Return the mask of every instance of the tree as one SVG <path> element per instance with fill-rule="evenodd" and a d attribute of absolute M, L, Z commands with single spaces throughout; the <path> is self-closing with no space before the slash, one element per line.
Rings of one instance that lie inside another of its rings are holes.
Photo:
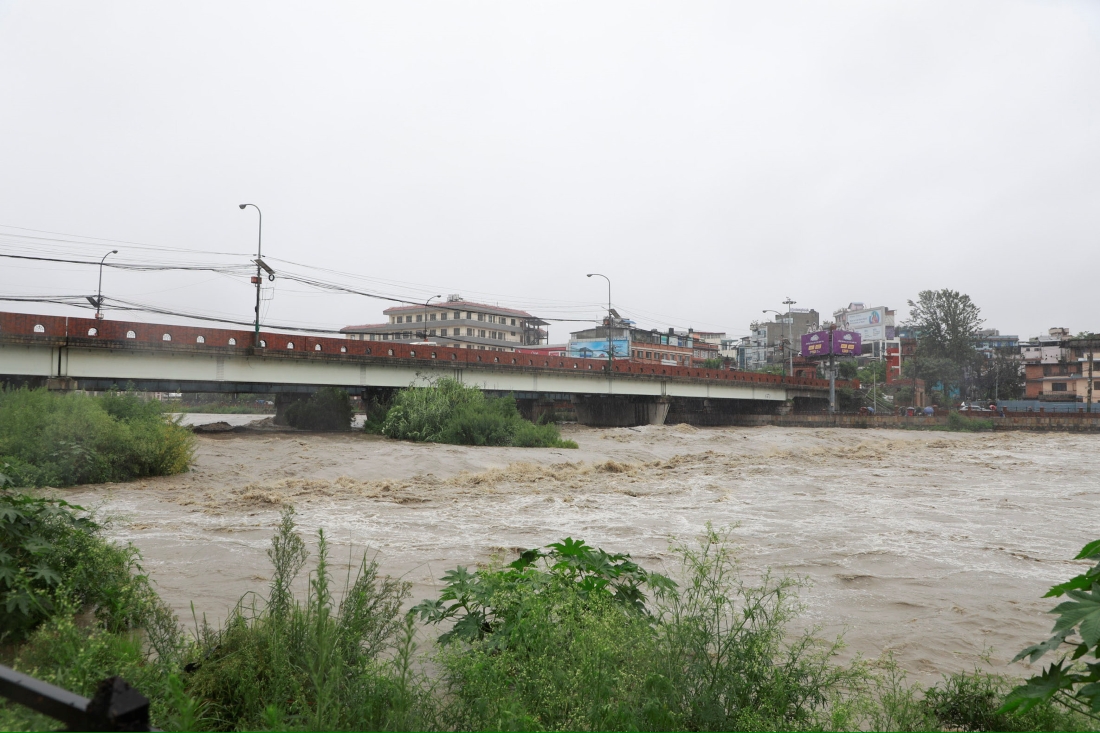
<path fill-rule="evenodd" d="M 982 359 L 977 376 L 976 385 L 978 396 L 985 399 L 1017 399 L 1022 396 L 1024 389 L 1024 381 L 1021 372 L 1021 363 L 1012 349 L 999 349 L 990 359 Z"/>
<path fill-rule="evenodd" d="M 911 362 L 913 373 L 927 382 L 934 379 L 943 382 L 945 394 L 954 386 L 961 386 L 966 377 L 975 373 L 978 356 L 975 347 L 976 335 L 984 320 L 980 316 L 980 310 L 967 295 L 948 289 L 920 291 L 917 302 L 909 300 L 910 316 L 906 324 L 915 331 L 917 342 L 916 354 Z"/>

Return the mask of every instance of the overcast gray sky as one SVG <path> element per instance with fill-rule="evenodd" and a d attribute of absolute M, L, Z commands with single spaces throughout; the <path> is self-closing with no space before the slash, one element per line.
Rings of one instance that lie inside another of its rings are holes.
<path fill-rule="evenodd" d="M 452 293 L 561 318 L 598 317 L 606 283 L 584 275 L 595 270 L 612 278 L 614 305 L 646 326 L 726 330 L 734 336 L 787 296 L 827 314 L 851 301 L 900 308 L 922 289 L 954 288 L 972 295 L 991 327 L 1026 337 L 1052 326 L 1100 330 L 1100 3 L 1091 1 L 803 2 L 310 2 L 0 2 L 0 252 L 92 257 L 117 247 L 119 262 L 244 263 L 255 252 L 256 214 L 236 204 L 254 202 L 264 211 L 264 254 L 278 268 L 410 299 Z M 104 294 L 166 308 L 251 320 L 253 292 L 246 275 L 106 271 Z M 380 321 L 385 302 L 352 295 L 332 295 L 279 278 L 266 320 L 329 327 Z M 95 268 L 0 259 L 0 295 L 94 294 Z M 73 307 L 0 303 L 0 309 L 77 314 Z M 554 341 L 566 340 L 570 323 L 552 328 Z"/>

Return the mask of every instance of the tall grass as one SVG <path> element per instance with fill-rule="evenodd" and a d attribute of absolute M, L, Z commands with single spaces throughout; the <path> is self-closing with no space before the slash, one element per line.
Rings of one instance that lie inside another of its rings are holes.
<path fill-rule="evenodd" d="M 167 419 L 159 402 L 145 402 L 128 392 L 96 397 L 73 393 L 62 394 L 40 389 L 0 390 L 0 471 L 17 487 L 55 486 L 128 480 L 141 477 L 180 473 L 188 468 L 193 454 L 193 437 L 190 431 Z"/>
<path fill-rule="evenodd" d="M 318 535 L 318 555 L 304 603 L 295 599 L 289 589 L 308 559 L 305 544 L 295 530 L 292 510 L 286 511 L 269 550 L 274 572 L 268 597 L 246 596 L 223 627 L 215 631 L 203 623 L 187 663 L 185 679 L 188 696 L 201 702 L 203 727 L 218 730 L 294 729 L 321 730 L 419 728 L 432 724 L 428 687 L 414 667 L 414 627 L 399 611 L 409 591 L 409 584 L 378 576 L 376 563 L 363 558 L 354 579 L 348 576 L 339 602 L 334 595 L 327 541 L 322 531 Z"/>
<path fill-rule="evenodd" d="M 489 398 L 477 387 L 468 386 L 450 378 L 441 378 L 422 387 L 411 386 L 398 392 L 381 425 L 382 434 L 395 439 L 470 445 L 577 448 L 575 441 L 561 439 L 559 429 L 553 424 L 535 425 L 521 418 L 513 397 Z M 366 429 L 374 429 L 375 423 L 370 423 Z"/>

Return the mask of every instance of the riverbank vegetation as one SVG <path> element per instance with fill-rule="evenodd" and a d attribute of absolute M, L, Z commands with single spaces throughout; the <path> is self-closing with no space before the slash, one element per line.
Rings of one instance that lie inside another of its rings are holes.
<path fill-rule="evenodd" d="M 395 439 L 468 445 L 534 447 L 577 448 L 575 441 L 561 439 L 557 426 L 551 423 L 536 425 L 522 418 L 512 397 L 488 398 L 479 388 L 465 385 L 452 378 L 442 378 L 421 386 L 411 386 L 398 392 L 382 418 L 368 418 L 365 428 Z"/>
<path fill-rule="evenodd" d="M 131 393 L 119 392 L 97 397 L 75 393 L 22 389 L 0 389 L 0 471 L 12 485 L 26 487 L 57 486 L 127 480 L 143 477 L 175 474 L 187 470 L 193 456 L 193 437 L 190 431 L 165 417 L 163 406 L 158 401 L 143 401 Z"/>
<path fill-rule="evenodd" d="M 379 574 L 377 563 L 365 555 L 343 579 L 335 576 L 325 535 L 318 531 L 313 562 L 290 509 L 285 510 L 267 551 L 273 568 L 267 591 L 245 595 L 225 622 L 216 628 L 197 619 L 192 634 L 184 634 L 150 589 L 133 550 L 105 543 L 100 528 L 76 507 L 8 494 L 6 507 L 15 507 L 20 539 L 4 546 L 21 587 L 33 586 L 42 543 L 56 547 L 51 580 L 34 591 L 50 602 L 0 649 L 0 662 L 87 696 L 99 680 L 118 673 L 152 699 L 153 725 L 172 730 L 1075 730 L 1096 724 L 1086 711 L 1069 709 L 1055 697 L 1013 692 L 1009 677 L 978 671 L 946 677 L 928 689 L 909 684 L 891 661 L 838 663 L 840 644 L 799 626 L 801 580 L 783 576 L 742 576 L 728 536 L 708 528 L 696 542 L 674 546 L 675 570 L 668 576 L 647 571 L 625 554 L 608 553 L 571 538 L 478 568 L 457 568 L 445 574 L 443 591 L 404 613 L 410 585 Z M 0 730 L 42 730 L 54 723 L 13 704 L 1 704 Z M 304 596 L 292 592 L 307 565 L 312 566 Z M 89 578 L 106 578 L 94 589 Z M 91 553 L 93 565 L 78 565 Z"/>

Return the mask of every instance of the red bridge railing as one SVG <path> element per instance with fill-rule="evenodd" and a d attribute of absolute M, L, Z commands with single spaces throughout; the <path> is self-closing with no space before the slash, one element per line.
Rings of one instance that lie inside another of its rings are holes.
<path fill-rule="evenodd" d="M 248 355 L 254 354 L 254 331 L 13 313 L 0 313 L 0 339 L 17 337 L 21 340 L 58 342 L 57 345 L 98 346 L 116 349 L 162 349 L 168 351 L 209 351 L 213 353 Z M 534 355 L 515 352 L 479 350 L 420 344 L 405 344 L 260 331 L 263 355 L 324 359 L 349 357 L 392 358 L 453 362 L 471 366 L 607 372 L 607 360 Z M 823 379 L 783 376 L 730 370 L 644 364 L 621 360 L 613 364 L 613 374 L 686 379 L 827 389 L 829 383 Z"/>

